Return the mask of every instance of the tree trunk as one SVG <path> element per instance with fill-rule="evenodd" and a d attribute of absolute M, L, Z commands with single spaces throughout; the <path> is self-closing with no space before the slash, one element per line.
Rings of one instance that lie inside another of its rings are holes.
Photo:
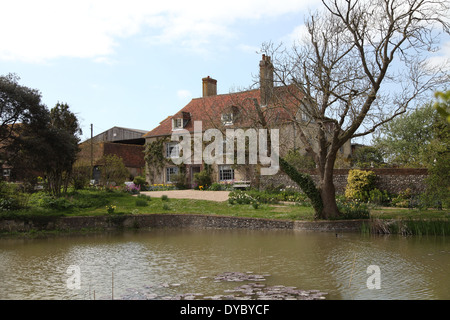
<path fill-rule="evenodd" d="M 337 205 L 335 195 L 335 189 L 331 174 L 331 179 L 325 176 L 320 182 L 320 186 L 319 188 L 323 206 L 322 214 L 320 218 L 325 219 L 331 219 L 335 218 L 339 215 L 339 211 Z"/>
<path fill-rule="evenodd" d="M 336 201 L 336 195 L 334 183 L 333 178 L 334 165 L 336 157 L 336 152 L 331 152 L 326 156 L 326 160 L 322 162 L 324 166 L 319 166 L 320 173 L 319 190 L 323 205 L 323 209 L 320 218 L 323 219 L 332 219 L 338 217 L 340 213 L 339 212 Z"/>

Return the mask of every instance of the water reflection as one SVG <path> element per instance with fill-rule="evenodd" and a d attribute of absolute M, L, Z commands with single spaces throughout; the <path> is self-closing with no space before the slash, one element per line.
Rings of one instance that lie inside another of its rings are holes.
<path fill-rule="evenodd" d="M 329 293 L 327 299 L 450 299 L 448 266 L 450 262 L 449 238 L 441 237 L 367 236 L 350 233 L 337 236 L 333 233 L 316 233 L 285 231 L 221 230 L 154 230 L 83 236 L 51 237 L 47 239 L 0 239 L 0 299 L 86 299 L 117 298 L 124 294 L 145 288 L 160 296 L 191 292 L 200 292 L 208 295 L 221 294 L 237 284 L 217 283 L 211 280 L 215 275 L 230 271 L 269 274 L 266 285 L 285 285 L 307 290 L 315 289 Z M 381 289 L 368 290 L 366 282 L 369 276 L 366 269 L 370 265 L 380 266 Z M 70 265 L 80 266 L 81 286 L 79 290 L 69 290 L 66 282 L 69 276 L 66 272 Z"/>

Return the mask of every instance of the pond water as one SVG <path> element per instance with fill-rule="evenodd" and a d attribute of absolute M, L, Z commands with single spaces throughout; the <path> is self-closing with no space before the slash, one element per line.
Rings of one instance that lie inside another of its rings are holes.
<path fill-rule="evenodd" d="M 90 235 L 55 236 L 37 239 L 0 238 L 0 299 L 72 299 L 76 300 L 146 298 L 166 299 L 184 293 L 198 293 L 200 299 L 214 295 L 219 295 L 244 283 L 213 281 L 216 275 L 228 272 L 263 275 L 267 286 L 277 285 L 290 286 L 305 290 L 319 290 L 327 293 L 326 299 L 450 299 L 450 241 L 448 237 L 418 237 L 362 235 L 358 233 L 348 233 L 283 231 L 241 230 L 175 230 L 128 231 Z M 373 286 L 378 283 L 379 289 Z"/>

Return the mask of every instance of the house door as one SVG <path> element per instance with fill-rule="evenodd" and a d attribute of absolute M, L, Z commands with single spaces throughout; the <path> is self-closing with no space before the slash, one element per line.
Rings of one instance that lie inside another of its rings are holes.
<path fill-rule="evenodd" d="M 195 186 L 195 181 L 194 177 L 195 173 L 199 173 L 201 171 L 201 167 L 199 166 L 193 166 L 191 167 L 190 182 L 191 188 L 194 188 Z"/>

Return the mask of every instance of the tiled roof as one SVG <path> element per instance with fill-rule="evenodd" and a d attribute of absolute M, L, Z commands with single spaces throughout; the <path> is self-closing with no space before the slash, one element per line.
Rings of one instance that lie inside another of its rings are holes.
<path fill-rule="evenodd" d="M 190 120 L 183 129 L 194 132 L 194 121 L 202 121 L 202 126 L 203 130 L 210 128 L 221 126 L 221 114 L 229 112 L 233 107 L 239 111 L 239 118 L 235 123 L 235 127 L 247 127 L 252 125 L 256 121 L 255 102 L 260 103 L 260 89 L 232 93 L 210 96 L 192 99 L 189 103 L 176 114 L 165 119 L 155 128 L 144 135 L 145 138 L 172 135 L 172 118 L 183 118 L 183 113 L 190 113 Z M 288 102 L 284 101 L 282 107 L 266 106 L 271 109 L 265 112 L 267 121 L 289 121 L 296 112 L 298 104 L 291 98 Z M 280 91 L 285 90 L 277 86 L 274 90 Z"/>

